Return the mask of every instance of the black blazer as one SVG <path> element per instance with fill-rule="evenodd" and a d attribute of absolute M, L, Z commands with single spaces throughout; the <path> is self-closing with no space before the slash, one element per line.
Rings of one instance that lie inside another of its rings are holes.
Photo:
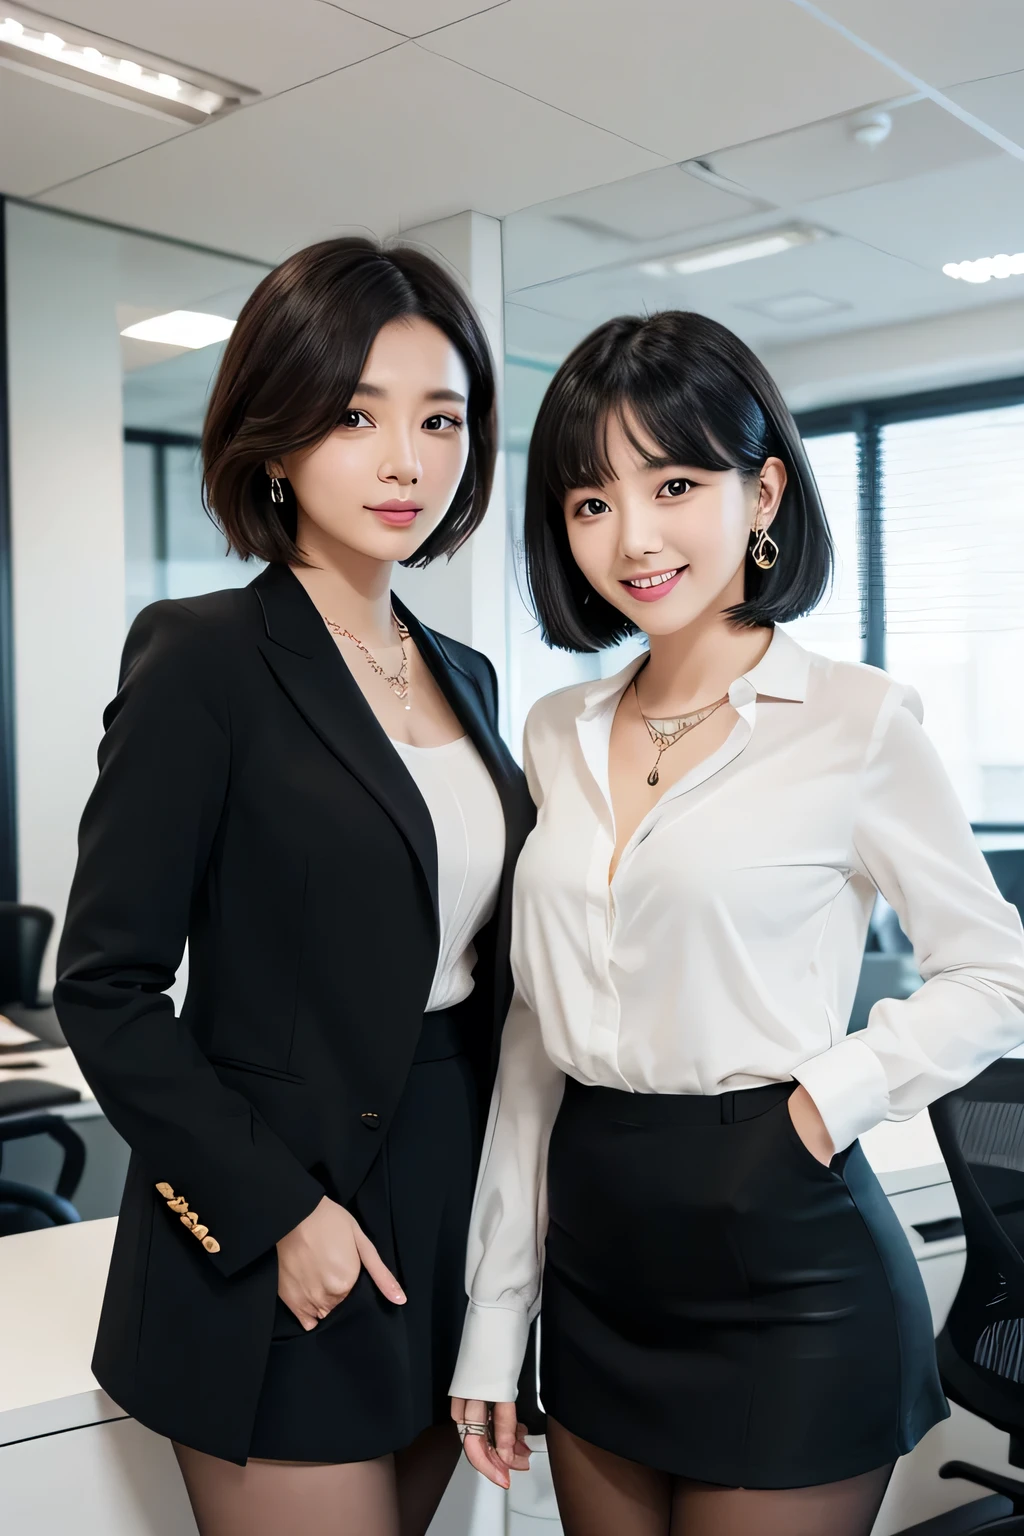
<path fill-rule="evenodd" d="M 55 1002 L 61 1025 L 104 1112 L 132 1149 L 94 1361 L 96 1376 L 120 1406 L 160 1432 L 237 1461 L 245 1456 L 272 1330 L 277 1278 L 275 1243 L 313 1210 L 325 1191 L 343 1203 L 356 1191 L 373 1160 L 406 1081 L 437 961 L 437 844 L 426 804 L 365 700 L 305 590 L 286 567 L 270 567 L 247 588 L 151 606 L 136 619 L 125 647 L 120 690 L 106 712 L 98 781 L 81 822 L 79 861 L 60 948 Z M 430 670 L 493 776 L 506 817 L 506 855 L 496 914 L 479 937 L 470 1031 L 482 1101 L 490 1091 L 511 985 L 508 962 L 512 874 L 533 813 L 524 779 L 498 734 L 495 672 L 483 655 L 425 629 L 399 608 Z M 167 995 L 188 938 L 190 983 L 180 1019 Z"/>

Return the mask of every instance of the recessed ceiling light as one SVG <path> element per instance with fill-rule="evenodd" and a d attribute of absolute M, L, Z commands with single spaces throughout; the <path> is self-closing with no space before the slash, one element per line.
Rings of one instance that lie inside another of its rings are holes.
<path fill-rule="evenodd" d="M 994 278 L 1001 279 L 1024 274 L 1024 252 L 1019 252 L 1012 255 L 1003 254 L 955 263 L 947 263 L 942 268 L 942 272 L 949 277 L 973 283 L 985 283 Z"/>
<path fill-rule="evenodd" d="M 772 255 L 825 238 L 828 232 L 812 226 L 793 226 L 778 229 L 762 231 L 736 239 L 696 248 L 688 251 L 640 263 L 640 271 L 653 276 L 688 275 Z"/>
<path fill-rule="evenodd" d="M 121 331 L 122 337 L 190 349 L 197 349 L 228 339 L 236 323 L 226 318 L 208 313 L 176 310 L 134 324 Z"/>
<path fill-rule="evenodd" d="M 850 304 L 808 292 L 798 292 L 743 304 L 739 307 L 784 323 L 798 323 L 818 318 L 850 308 Z"/>
<path fill-rule="evenodd" d="M 11 6 L 0 0 L 0 65 L 93 96 L 160 117 L 196 124 L 209 120 L 213 115 L 256 98 L 258 92 L 173 63 L 19 6 Z"/>

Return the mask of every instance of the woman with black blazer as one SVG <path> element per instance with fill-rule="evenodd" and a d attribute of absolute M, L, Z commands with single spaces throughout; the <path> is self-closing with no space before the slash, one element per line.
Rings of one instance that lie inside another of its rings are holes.
<path fill-rule="evenodd" d="M 508 956 L 512 869 L 532 816 L 522 777 L 498 735 L 496 675 L 484 656 L 424 628 L 390 594 L 392 566 L 453 554 L 482 519 L 495 461 L 494 381 L 486 340 L 459 287 L 424 254 L 341 238 L 298 253 L 265 279 L 245 305 L 214 384 L 203 443 L 207 502 L 235 551 L 268 562 L 250 587 L 151 606 L 133 624 L 99 756 L 100 776 L 84 816 L 55 997 L 61 1023 L 104 1111 L 132 1150 L 93 1366 L 102 1385 L 131 1415 L 173 1440 L 201 1535 L 414 1536 L 425 1531 L 459 1454 L 445 1401 L 465 1304 L 461 1270 L 482 1122 L 510 991 Z M 180 1018 L 167 995 L 188 941 L 190 984 Z"/>

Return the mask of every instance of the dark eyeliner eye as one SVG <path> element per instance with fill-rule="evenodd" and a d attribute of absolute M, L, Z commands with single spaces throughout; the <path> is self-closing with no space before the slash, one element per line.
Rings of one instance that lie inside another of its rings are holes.
<path fill-rule="evenodd" d="M 350 408 L 344 412 L 339 425 L 346 428 L 357 428 L 365 424 L 370 424 L 369 419 L 364 412 L 355 408 Z"/>
<path fill-rule="evenodd" d="M 441 431 L 446 427 L 459 428 L 463 424 L 460 420 L 452 416 L 439 413 L 427 419 L 423 424 L 425 430 L 433 432 Z"/>
<path fill-rule="evenodd" d="M 662 487 L 662 491 L 667 493 L 670 498 L 676 498 L 685 494 L 688 489 L 692 488 L 692 482 L 684 478 L 677 478 L 669 481 Z"/>
<path fill-rule="evenodd" d="M 598 498 L 589 498 L 582 503 L 578 509 L 579 514 L 587 517 L 599 515 L 608 510 L 607 504 Z"/>

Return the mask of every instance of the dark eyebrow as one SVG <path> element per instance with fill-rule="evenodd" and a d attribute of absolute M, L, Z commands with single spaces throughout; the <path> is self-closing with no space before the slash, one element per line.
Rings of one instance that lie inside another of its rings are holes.
<path fill-rule="evenodd" d="M 428 402 L 450 402 L 465 405 L 465 397 L 459 392 L 449 389 L 439 389 L 428 392 L 424 397 Z M 353 391 L 353 398 L 360 395 L 371 398 L 386 398 L 388 392 L 381 387 L 365 382 L 359 382 Z"/>

